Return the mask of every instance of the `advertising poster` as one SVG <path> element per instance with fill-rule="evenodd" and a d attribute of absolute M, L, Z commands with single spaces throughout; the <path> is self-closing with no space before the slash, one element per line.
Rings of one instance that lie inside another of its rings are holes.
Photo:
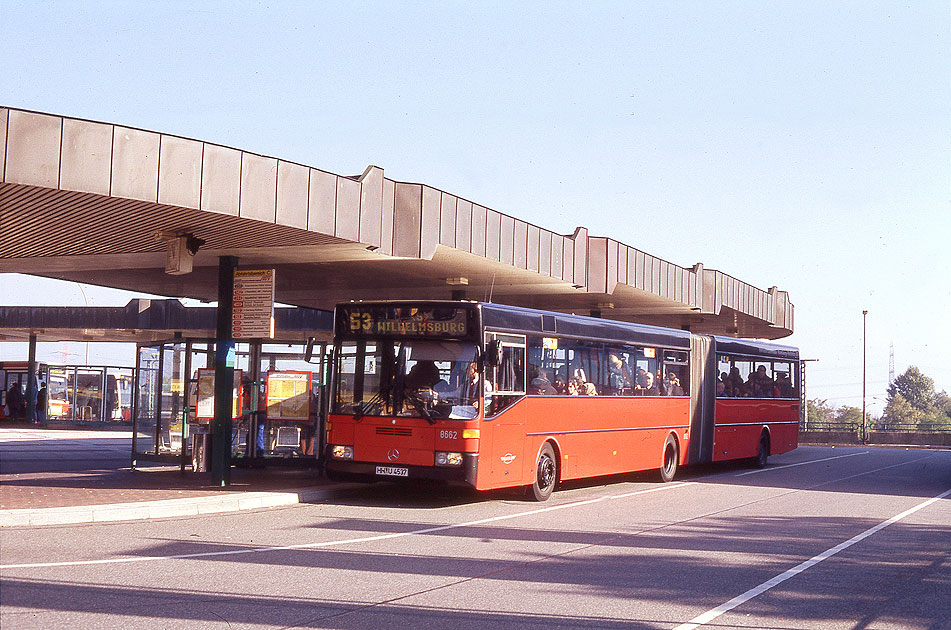
<path fill-rule="evenodd" d="M 214 418 L 215 369 L 211 368 L 198 369 L 198 379 L 196 411 L 196 418 L 200 420 L 210 420 Z M 243 370 L 234 370 L 232 389 L 232 419 L 239 418 L 241 411 L 240 405 Z"/>
<path fill-rule="evenodd" d="M 268 420 L 279 420 L 308 421 L 310 417 L 310 396 L 312 376 L 311 372 L 283 371 L 270 371 L 267 375 L 267 388 L 266 395 Z"/>

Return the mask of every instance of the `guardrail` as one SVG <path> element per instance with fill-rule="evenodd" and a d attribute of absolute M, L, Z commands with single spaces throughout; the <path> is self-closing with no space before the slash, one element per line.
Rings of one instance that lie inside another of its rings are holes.
<path fill-rule="evenodd" d="M 951 433 L 951 424 L 943 423 L 924 423 L 920 424 L 900 423 L 886 423 L 866 426 L 866 430 L 870 432 L 893 433 L 933 433 L 940 434 Z M 858 432 L 862 430 L 860 423 L 854 422 L 811 422 L 807 424 L 800 423 L 800 431 L 820 432 L 827 431 L 831 432 L 852 431 Z"/>
<path fill-rule="evenodd" d="M 820 426 L 811 426 L 807 429 L 801 426 L 799 440 L 803 444 L 839 444 L 928 447 L 951 447 L 951 428 L 940 424 L 910 425 L 888 425 L 888 429 L 884 430 L 879 427 L 867 427 L 865 434 L 857 423 L 824 423 Z"/>

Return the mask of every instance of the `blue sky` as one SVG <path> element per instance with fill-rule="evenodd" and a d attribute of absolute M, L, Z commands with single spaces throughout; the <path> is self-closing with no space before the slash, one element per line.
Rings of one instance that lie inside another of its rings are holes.
<path fill-rule="evenodd" d="M 0 50 L 4 76 L 0 104 L 116 123 L 207 140 L 350 175 L 376 163 L 393 179 L 426 183 L 564 234 L 581 225 L 686 267 L 700 261 L 765 289 L 774 285 L 788 291 L 796 307 L 796 334 L 787 340 L 820 363 L 810 365 L 810 396 L 861 405 L 862 309 L 868 309 L 869 403 L 885 398 L 890 343 L 894 343 L 896 371 L 916 364 L 943 389 L 951 390 L 951 335 L 946 331 L 951 305 L 951 12 L 947 1 L 892 2 L 272 2 L 0 2 Z M 59 286 L 0 275 L 0 303 L 84 303 L 76 285 Z M 129 296 L 86 287 L 86 299 L 94 305 L 123 304 Z M 0 359 L 26 351 L 0 344 Z"/>

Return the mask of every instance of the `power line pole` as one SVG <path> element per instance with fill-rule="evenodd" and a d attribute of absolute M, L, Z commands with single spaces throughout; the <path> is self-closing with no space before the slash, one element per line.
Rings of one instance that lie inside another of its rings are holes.
<path fill-rule="evenodd" d="M 889 373 L 889 377 L 888 382 L 889 386 L 893 385 L 895 378 L 894 352 L 894 344 L 892 341 L 890 344 Z"/>

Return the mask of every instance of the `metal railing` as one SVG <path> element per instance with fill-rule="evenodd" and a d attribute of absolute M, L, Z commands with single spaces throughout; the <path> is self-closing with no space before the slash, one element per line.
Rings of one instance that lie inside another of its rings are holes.
<path fill-rule="evenodd" d="M 870 432 L 905 433 L 951 433 L 951 423 L 877 423 L 867 425 L 866 430 Z M 862 432 L 861 422 L 852 422 L 818 421 L 808 423 L 808 426 L 800 422 L 800 430 L 804 431 L 831 432 Z"/>

